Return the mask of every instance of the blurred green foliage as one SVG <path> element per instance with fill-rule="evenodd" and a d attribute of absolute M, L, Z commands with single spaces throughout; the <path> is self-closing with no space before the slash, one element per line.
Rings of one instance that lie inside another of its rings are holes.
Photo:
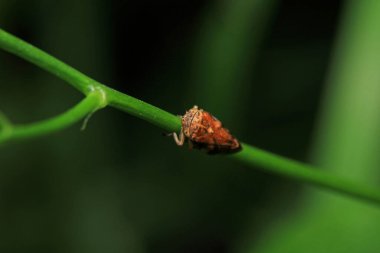
<path fill-rule="evenodd" d="M 378 183 L 378 118 L 377 114 L 379 77 L 376 72 L 379 35 L 375 32 L 380 10 L 376 0 L 352 1 L 341 22 L 334 60 L 327 85 L 323 87 L 339 12 L 342 8 L 336 0 L 328 3 L 307 3 L 300 1 L 229 0 L 180 2 L 176 1 L 46 1 L 5 0 L 0 2 L 0 22 L 5 29 L 54 55 L 99 81 L 179 115 L 195 103 L 213 112 L 240 138 L 247 142 L 307 162 L 309 150 L 314 150 L 313 161 L 339 173 Z M 162 137 L 156 127 L 110 108 L 97 113 L 91 120 L 85 132 L 79 132 L 80 125 L 49 137 L 2 147 L 0 153 L 0 252 L 294 252 L 378 252 L 380 246 L 377 240 L 379 210 L 323 191 L 305 190 L 292 182 L 237 166 L 221 157 L 211 157 L 176 147 L 170 139 Z M 34 66 L 4 52 L 0 52 L 0 107 L 12 121 L 23 123 L 45 118 L 63 111 L 81 98 L 80 94 L 64 83 Z M 320 118 L 315 115 L 321 103 L 323 109 Z M 314 132 L 316 145 L 310 146 Z"/>
<path fill-rule="evenodd" d="M 345 8 L 336 45 L 330 73 L 324 95 L 324 102 L 318 129 L 315 140 L 314 155 L 315 162 L 326 168 L 333 170 L 338 174 L 349 177 L 379 184 L 379 163 L 378 152 L 380 148 L 379 142 L 380 122 L 379 108 L 380 94 L 380 73 L 378 69 L 380 62 L 380 32 L 377 28 L 380 21 L 380 1 L 350 1 Z M 329 194 L 314 191 L 305 194 L 304 199 L 306 204 L 291 216 L 288 220 L 278 223 L 253 246 L 247 251 L 249 252 L 380 252 L 380 243 L 377 238 L 380 231 L 380 209 L 376 206 L 370 206 Z M 241 250 L 246 253 L 247 249 Z"/>

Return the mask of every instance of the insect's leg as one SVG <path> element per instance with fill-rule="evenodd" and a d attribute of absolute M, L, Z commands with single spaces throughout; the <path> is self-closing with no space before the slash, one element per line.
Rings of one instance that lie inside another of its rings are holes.
<path fill-rule="evenodd" d="M 184 144 L 185 138 L 182 128 L 179 135 L 179 138 L 177 134 L 177 133 L 174 132 L 173 135 L 173 137 L 175 141 L 178 146 L 182 146 Z"/>
<path fill-rule="evenodd" d="M 188 141 L 189 149 L 190 150 L 194 149 L 193 148 L 193 142 L 192 141 Z"/>

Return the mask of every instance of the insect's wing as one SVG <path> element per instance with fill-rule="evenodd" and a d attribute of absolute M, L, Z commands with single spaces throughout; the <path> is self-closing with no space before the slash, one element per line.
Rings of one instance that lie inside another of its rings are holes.
<path fill-rule="evenodd" d="M 190 138 L 195 148 L 202 149 L 206 149 L 209 154 L 226 153 L 231 153 L 239 151 L 241 147 L 238 141 L 230 134 L 229 130 L 223 127 L 221 122 L 206 111 L 202 111 L 200 123 L 196 125 L 196 130 L 192 134 Z"/>

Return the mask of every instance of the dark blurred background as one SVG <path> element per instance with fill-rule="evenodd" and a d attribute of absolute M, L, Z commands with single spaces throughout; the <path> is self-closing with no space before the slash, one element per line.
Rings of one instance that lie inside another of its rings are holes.
<path fill-rule="evenodd" d="M 2 28 L 37 46 L 104 84 L 176 114 L 181 114 L 195 104 L 213 113 L 241 140 L 276 153 L 307 162 L 327 71 L 343 6 L 341 1 L 263 0 L 183 1 L 166 0 L 162 1 L 72 0 L 59 1 L 37 0 L 1 0 L 0 5 L 0 23 Z M 85 131 L 80 131 L 80 123 L 59 133 L 33 140 L 9 144 L 0 149 L 0 252 L 248 252 L 255 247 L 241 248 L 246 240 L 252 246 L 267 231 L 299 208 L 304 188 L 297 183 L 242 166 L 224 157 L 214 156 L 177 147 L 171 138 L 163 137 L 161 129 L 112 108 L 95 113 Z M 49 117 L 62 112 L 80 100 L 82 95 L 65 83 L 31 64 L 0 50 L 0 108 L 15 123 L 26 123 Z"/>

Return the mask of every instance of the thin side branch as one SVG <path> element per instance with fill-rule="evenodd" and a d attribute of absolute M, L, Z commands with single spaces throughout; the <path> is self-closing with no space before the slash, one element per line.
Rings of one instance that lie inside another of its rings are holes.
<path fill-rule="evenodd" d="M 79 103 L 72 108 L 65 112 L 52 118 L 48 119 L 38 122 L 22 125 L 14 125 L 9 123 L 4 127 L 0 130 L 0 144 L 10 141 L 18 140 L 22 140 L 34 138 L 56 132 L 61 130 L 81 120 L 87 116 L 102 108 L 106 106 L 106 101 L 103 93 L 99 90 L 95 90 L 90 93 Z"/>

